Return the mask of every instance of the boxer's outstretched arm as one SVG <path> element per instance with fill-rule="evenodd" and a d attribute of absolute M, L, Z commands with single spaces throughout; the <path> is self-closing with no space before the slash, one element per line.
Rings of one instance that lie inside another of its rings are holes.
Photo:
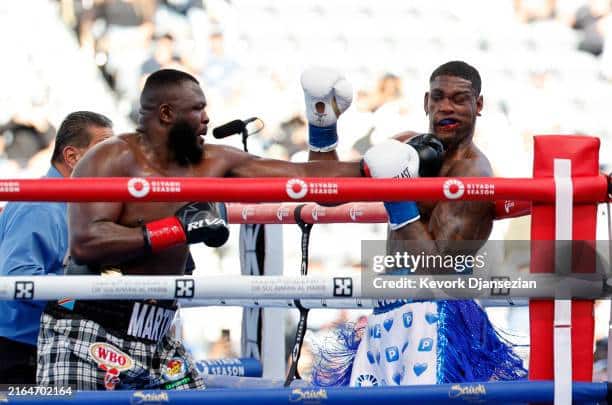
<path fill-rule="evenodd" d="M 336 150 L 334 150 L 326 152 L 321 152 L 317 151 L 309 150 L 308 160 L 311 161 L 323 161 L 327 160 L 334 161 L 339 161 L 339 159 Z"/>
<path fill-rule="evenodd" d="M 345 162 L 330 160 L 325 160 L 300 163 L 296 163 L 279 160 L 261 158 L 244 152 L 237 149 L 226 147 L 226 158 L 231 163 L 227 174 L 232 177 L 361 177 L 359 162 Z"/>
<path fill-rule="evenodd" d="M 77 263 L 84 264 L 100 264 L 115 263 L 141 255 L 145 247 L 142 229 L 138 227 L 134 228 L 123 226 L 117 223 L 122 212 L 124 203 L 120 202 L 97 202 L 93 203 L 69 203 L 68 209 L 70 254 Z M 120 138 L 98 145 L 90 150 L 79 162 L 75 168 L 72 177 L 120 177 L 129 176 L 125 171 L 124 158 L 128 148 Z"/>

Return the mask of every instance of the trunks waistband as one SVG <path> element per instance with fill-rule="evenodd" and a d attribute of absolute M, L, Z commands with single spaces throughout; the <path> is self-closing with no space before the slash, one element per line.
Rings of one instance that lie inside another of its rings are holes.
<path fill-rule="evenodd" d="M 379 314 L 388 312 L 392 310 L 400 307 L 408 303 L 413 302 L 413 300 L 407 299 L 400 299 L 398 300 L 377 300 L 374 305 L 373 312 L 375 314 Z"/>
<path fill-rule="evenodd" d="M 123 339 L 141 341 L 145 343 L 157 343 L 165 336 L 172 324 L 177 307 L 175 301 L 157 300 L 134 301 L 130 300 L 79 300 L 75 301 L 63 300 L 59 302 L 53 301 L 48 303 L 44 312 L 56 318 L 65 319 L 77 319 L 90 320 L 98 324 L 110 333 Z"/>
<path fill-rule="evenodd" d="M 432 300 L 414 299 L 402 299 L 384 300 L 380 299 L 382 300 L 377 300 L 374 306 L 373 311 L 374 315 L 385 313 L 400 307 L 406 304 L 413 303 L 426 302 Z"/>

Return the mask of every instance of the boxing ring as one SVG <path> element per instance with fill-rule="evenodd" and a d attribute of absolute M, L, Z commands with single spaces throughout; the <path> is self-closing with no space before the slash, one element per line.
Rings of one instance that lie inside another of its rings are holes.
<path fill-rule="evenodd" d="M 585 137 L 537 136 L 533 178 L 423 178 L 406 180 L 349 178 L 266 178 L 259 179 L 123 178 L 19 180 L 0 180 L 0 200 L 89 202 L 98 201 L 221 201 L 241 204 L 228 204 L 228 223 L 295 223 L 297 218 L 309 223 L 386 222 L 386 215 L 379 201 L 425 200 L 432 201 L 495 201 L 497 219 L 532 214 L 532 240 L 594 240 L 593 225 L 578 225 L 576 220 L 595 219 L 593 208 L 599 203 L 610 203 L 612 195 L 610 176 L 599 174 L 597 165 L 598 139 Z M 45 400 L 54 403 L 191 403 L 195 401 L 221 404 L 248 401 L 263 404 L 299 403 L 308 404 L 369 404 L 380 399 L 392 405 L 412 401 L 431 403 L 466 402 L 516 402 L 594 403 L 608 401 L 612 392 L 609 383 L 590 383 L 592 353 L 584 358 L 591 346 L 582 347 L 593 335 L 592 300 L 556 299 L 552 291 L 543 289 L 530 297 L 531 327 L 531 351 L 530 381 L 461 383 L 402 387 L 319 388 L 298 384 L 283 388 L 282 381 L 246 378 L 209 379 L 207 391 L 160 391 L 75 392 L 71 397 L 47 396 Z M 377 297 L 369 295 L 362 289 L 361 278 L 330 274 L 324 277 L 246 276 L 170 276 L 142 277 L 62 276 L 0 277 L 0 300 L 109 299 L 179 299 L 183 306 L 229 305 L 294 308 L 297 303 L 309 308 L 370 308 Z M 532 252 L 532 279 L 548 280 L 559 267 L 575 268 L 572 258 L 557 250 L 550 252 Z M 612 282 L 593 271 L 594 261 L 586 261 L 579 269 L 587 283 L 588 292 L 608 296 Z M 9 396 L 0 392 L 0 402 L 28 403 L 41 400 L 40 396 Z M 322 207 L 312 203 L 342 203 L 360 201 L 337 207 Z M 256 202 L 282 202 L 278 204 L 243 204 Z M 541 256 L 550 253 L 557 260 L 556 267 L 551 258 Z M 301 210 L 296 218 L 295 210 L 299 205 Z"/>

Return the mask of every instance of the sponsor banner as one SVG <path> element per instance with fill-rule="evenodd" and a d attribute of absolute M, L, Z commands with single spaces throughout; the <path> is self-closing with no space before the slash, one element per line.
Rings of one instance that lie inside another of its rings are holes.
<path fill-rule="evenodd" d="M 253 278 L 251 282 L 251 292 L 259 297 L 267 298 L 265 297 L 273 298 L 284 297 L 294 295 L 298 296 L 308 294 L 325 296 L 330 289 L 329 280 L 318 278 L 313 278 L 299 277 L 293 279 L 291 284 L 287 284 L 280 282 L 275 278 Z M 335 284 L 333 287 L 336 288 Z"/>
<path fill-rule="evenodd" d="M 91 290 L 92 294 L 103 296 L 106 298 L 124 298 L 128 299 L 141 297 L 146 298 L 150 294 L 158 297 L 162 294 L 170 299 L 175 297 L 175 292 L 178 288 L 164 279 L 159 279 L 156 277 L 140 277 L 137 279 L 129 279 L 122 277 L 108 277 L 96 279 L 92 286 Z"/>
<path fill-rule="evenodd" d="M 251 358 L 229 358 L 231 359 L 206 360 L 196 361 L 196 368 L 200 374 L 213 375 L 238 376 L 243 377 L 261 377 L 262 373 L 262 365 L 258 360 Z"/>

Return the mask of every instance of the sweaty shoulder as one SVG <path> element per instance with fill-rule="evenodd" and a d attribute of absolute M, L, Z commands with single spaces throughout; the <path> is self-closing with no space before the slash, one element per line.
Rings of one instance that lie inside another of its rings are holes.
<path fill-rule="evenodd" d="M 227 164 L 228 170 L 239 164 L 247 159 L 255 158 L 255 156 L 234 147 L 226 145 L 214 144 L 206 144 L 205 149 L 205 160 L 221 160 Z"/>
<path fill-rule="evenodd" d="M 72 177 L 111 177 L 113 176 L 120 177 L 128 175 L 127 168 L 129 167 L 128 162 L 133 160 L 136 138 L 137 134 L 123 134 L 112 137 L 94 146 L 80 159 L 73 172 Z"/>
<path fill-rule="evenodd" d="M 489 177 L 493 176 L 492 168 L 488 159 L 476 146 L 473 146 L 458 157 L 450 161 L 446 171 L 443 170 L 443 176 L 470 177 Z"/>

